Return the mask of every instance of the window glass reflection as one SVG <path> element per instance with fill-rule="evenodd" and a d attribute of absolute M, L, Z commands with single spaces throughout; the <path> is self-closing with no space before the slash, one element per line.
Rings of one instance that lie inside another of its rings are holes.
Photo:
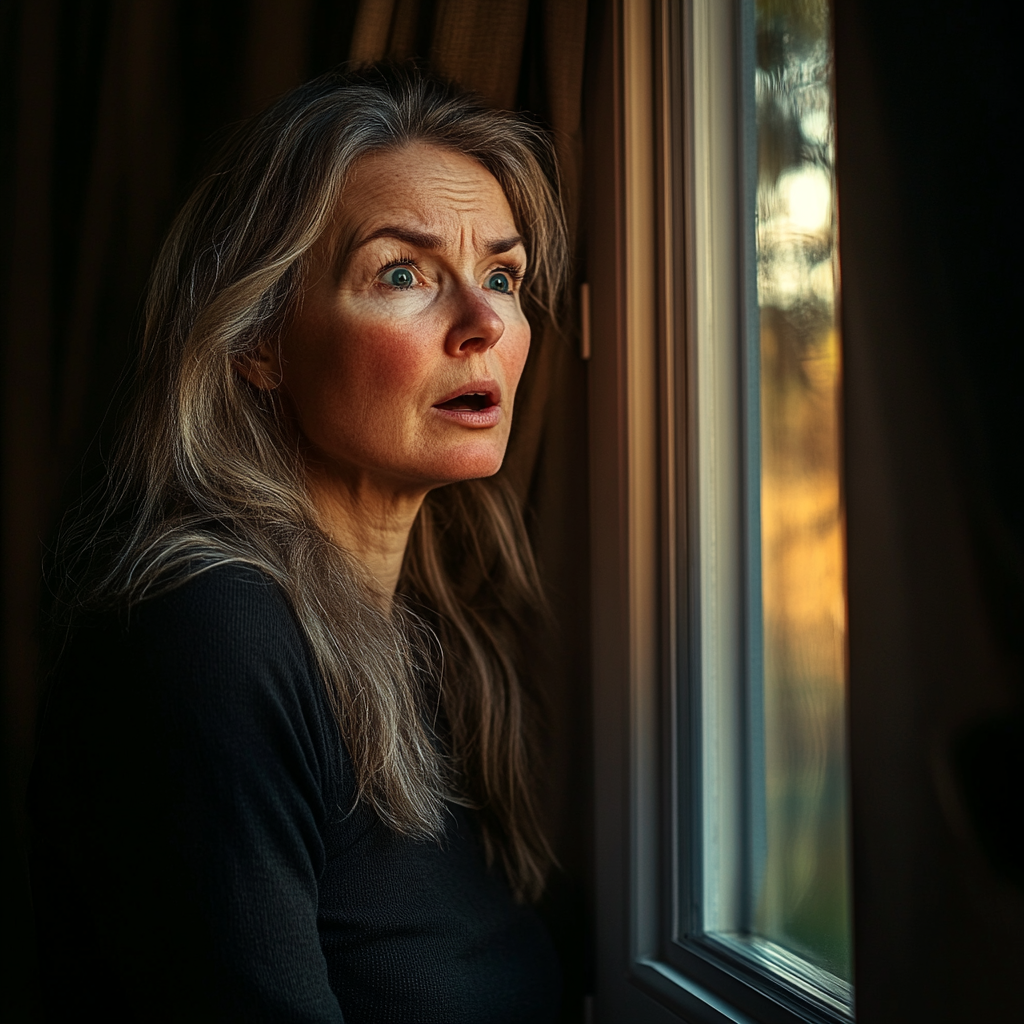
<path fill-rule="evenodd" d="M 753 931 L 843 979 L 851 979 L 845 736 L 845 600 L 843 522 L 840 482 L 839 391 L 842 352 L 839 330 L 830 16 L 826 0 L 756 0 L 757 222 L 757 288 L 760 311 L 761 495 L 764 722 L 764 860 L 755 866 Z"/>

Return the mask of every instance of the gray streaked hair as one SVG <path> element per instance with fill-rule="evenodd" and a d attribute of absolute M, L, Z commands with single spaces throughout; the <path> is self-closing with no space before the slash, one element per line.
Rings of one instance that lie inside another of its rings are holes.
<path fill-rule="evenodd" d="M 490 110 L 460 90 L 413 67 L 378 64 L 323 76 L 293 91 L 237 128 L 176 219 L 155 265 L 147 296 L 135 402 L 111 460 L 105 489 L 64 529 L 57 554 L 70 611 L 139 602 L 214 565 L 233 562 L 256 566 L 279 584 L 291 602 L 320 670 L 355 772 L 358 794 L 391 828 L 417 837 L 442 834 L 445 800 L 457 799 L 477 809 L 488 856 L 501 862 L 518 897 L 537 898 L 552 856 L 541 829 L 531 773 L 538 701 L 519 659 L 519 637 L 544 607 L 542 590 L 517 501 L 498 478 L 450 485 L 428 494 L 410 537 L 395 610 L 381 610 L 358 561 L 326 539 L 307 490 L 301 457 L 274 395 L 251 386 L 234 368 L 235 361 L 281 333 L 300 300 L 313 246 L 329 227 L 344 197 L 348 170 L 363 155 L 420 141 L 471 156 L 492 173 L 504 191 L 529 256 L 523 303 L 531 318 L 556 319 L 569 258 L 553 150 L 543 131 L 522 116 Z M 431 731 L 434 704 L 440 704 L 446 727 L 441 745 Z"/>

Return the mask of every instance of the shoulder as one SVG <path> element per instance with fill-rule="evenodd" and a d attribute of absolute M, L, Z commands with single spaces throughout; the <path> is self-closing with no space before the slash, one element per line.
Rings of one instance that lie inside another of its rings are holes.
<path fill-rule="evenodd" d="M 340 737 L 330 709 L 324 684 L 283 590 L 261 571 L 231 563 L 202 570 L 179 585 L 132 607 L 94 618 L 76 627 L 57 667 L 43 722 L 42 740 L 55 764 L 67 766 L 70 752 L 96 776 L 115 775 L 131 762 L 141 775 L 168 777 L 179 790 L 187 779 L 190 793 L 215 783 L 237 793 L 280 776 L 316 799 L 326 786 L 334 786 L 343 755 Z"/>
<path fill-rule="evenodd" d="M 73 634 L 58 669 L 56 686 L 123 708 L 145 709 L 166 722 L 195 723 L 189 727 L 208 731 L 220 725 L 241 732 L 282 716 L 312 722 L 329 718 L 323 684 L 301 630 L 283 590 L 262 571 L 247 565 L 231 563 L 200 569 L 174 587 L 137 604 L 82 623 Z"/>
<path fill-rule="evenodd" d="M 180 646 L 197 653 L 212 646 L 219 651 L 267 653 L 280 649 L 281 645 L 302 647 L 301 631 L 283 591 L 268 575 L 253 566 L 239 563 L 221 563 L 193 572 L 175 586 L 118 613 L 118 624 L 127 636 L 169 647 Z"/>

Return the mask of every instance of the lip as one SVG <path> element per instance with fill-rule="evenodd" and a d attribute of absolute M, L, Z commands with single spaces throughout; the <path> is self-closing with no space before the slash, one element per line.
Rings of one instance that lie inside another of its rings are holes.
<path fill-rule="evenodd" d="M 482 378 L 466 382 L 433 403 L 435 408 L 464 394 L 472 393 L 486 394 L 492 406 L 501 406 L 501 387 L 494 379 Z"/>
<path fill-rule="evenodd" d="M 467 381 L 440 398 L 431 408 L 434 413 L 450 422 L 473 428 L 485 428 L 497 425 L 502 417 L 500 385 L 495 380 L 488 378 Z M 468 393 L 475 393 L 485 395 L 491 404 L 481 410 L 456 410 L 439 408 L 444 404 Z"/>

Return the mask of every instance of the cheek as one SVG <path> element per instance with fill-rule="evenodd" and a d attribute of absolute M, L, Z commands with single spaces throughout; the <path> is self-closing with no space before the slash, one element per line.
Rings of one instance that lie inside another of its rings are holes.
<path fill-rule="evenodd" d="M 346 350 L 339 360 L 339 369 L 347 377 L 346 390 L 362 395 L 368 400 L 371 396 L 404 395 L 413 390 L 422 377 L 423 354 L 419 346 L 411 342 L 407 332 L 394 328 L 380 327 L 372 331 L 350 334 L 346 340 Z"/>
<path fill-rule="evenodd" d="M 345 321 L 322 325 L 304 352 L 297 352 L 295 375 L 302 378 L 303 390 L 320 394 L 320 406 L 327 405 L 343 418 L 349 410 L 365 416 L 384 404 L 394 413 L 396 398 L 414 393 L 424 374 L 427 349 L 418 336 L 421 332 L 410 332 L 408 324 L 382 318 L 374 318 L 368 322 L 359 318 L 350 318 Z"/>
<path fill-rule="evenodd" d="M 531 338 L 531 329 L 525 319 L 516 324 L 506 335 L 507 344 L 503 345 L 500 342 L 496 349 L 504 374 L 506 390 L 510 395 L 514 395 L 526 363 L 530 348 Z"/>

